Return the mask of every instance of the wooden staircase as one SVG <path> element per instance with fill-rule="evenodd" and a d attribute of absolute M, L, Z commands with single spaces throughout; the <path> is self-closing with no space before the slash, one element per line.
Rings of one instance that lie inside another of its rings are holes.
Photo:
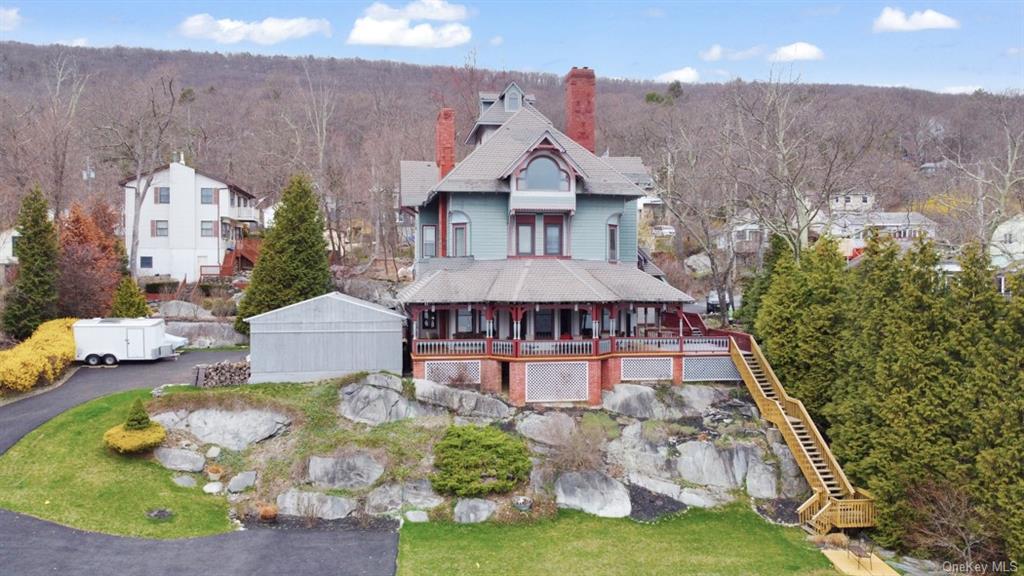
<path fill-rule="evenodd" d="M 824 534 L 836 529 L 871 527 L 875 525 L 875 506 L 873 497 L 865 491 L 852 486 L 848 479 L 801 402 L 787 394 L 755 341 L 750 337 L 750 351 L 741 350 L 734 338 L 730 338 L 730 354 L 763 417 L 778 427 L 814 493 L 798 510 L 801 523 L 809 532 Z"/>

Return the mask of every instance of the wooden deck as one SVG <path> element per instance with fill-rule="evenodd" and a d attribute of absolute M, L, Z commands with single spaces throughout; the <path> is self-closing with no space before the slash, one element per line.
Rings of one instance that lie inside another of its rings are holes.
<path fill-rule="evenodd" d="M 851 552 L 844 550 L 823 550 L 824 555 L 831 561 L 838 572 L 848 576 L 899 576 L 899 573 L 889 566 L 876 555 L 871 554 L 866 557 L 859 557 Z"/>

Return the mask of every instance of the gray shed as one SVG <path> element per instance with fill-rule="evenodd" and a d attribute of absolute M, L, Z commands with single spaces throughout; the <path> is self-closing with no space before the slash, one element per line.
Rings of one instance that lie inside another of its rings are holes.
<path fill-rule="evenodd" d="M 385 370 L 400 374 L 402 370 L 402 347 L 404 315 L 370 302 L 339 293 L 333 292 L 245 319 L 250 324 L 250 354 L 251 372 L 250 383 L 315 381 L 365 371 Z"/>

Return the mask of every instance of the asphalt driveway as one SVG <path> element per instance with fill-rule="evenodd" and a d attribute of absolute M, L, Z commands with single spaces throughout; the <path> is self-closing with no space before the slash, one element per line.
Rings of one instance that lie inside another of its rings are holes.
<path fill-rule="evenodd" d="M 105 576 L 111 574 L 173 576 L 190 573 L 230 576 L 288 575 L 391 576 L 396 568 L 398 534 L 392 531 L 296 530 L 255 529 L 203 538 L 164 541 L 121 537 L 82 531 L 0 509 L 0 573 L 22 576 L 50 575 Z M 95 398 L 119 391 L 190 381 L 193 367 L 197 364 L 244 358 L 245 352 L 189 352 L 178 359 L 141 364 L 127 364 L 113 368 L 82 368 L 60 388 L 0 407 L 0 454 L 5 452 L 27 433 L 66 410 Z"/>

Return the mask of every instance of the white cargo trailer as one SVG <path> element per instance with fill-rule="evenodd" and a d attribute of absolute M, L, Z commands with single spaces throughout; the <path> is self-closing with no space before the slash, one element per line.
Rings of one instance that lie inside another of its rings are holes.
<path fill-rule="evenodd" d="M 176 350 L 187 344 L 186 339 L 166 334 L 164 320 L 144 318 L 135 319 L 113 318 L 96 318 L 76 321 L 73 326 L 73 331 L 76 348 L 76 360 L 91 366 L 103 364 L 110 366 L 126 360 L 152 360 L 176 356 Z"/>

